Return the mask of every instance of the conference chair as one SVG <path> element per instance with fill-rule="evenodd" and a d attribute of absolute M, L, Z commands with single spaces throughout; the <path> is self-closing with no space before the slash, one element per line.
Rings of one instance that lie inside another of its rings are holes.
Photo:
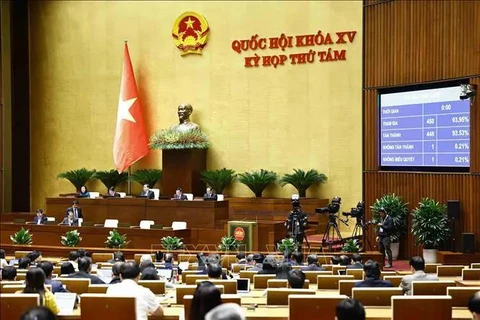
<path fill-rule="evenodd" d="M 136 318 L 135 297 L 114 296 L 103 294 L 91 294 L 87 293 L 80 296 L 81 302 L 81 313 L 80 318 L 81 320 L 102 319 L 112 319 L 121 320 L 134 319 Z"/>
<path fill-rule="evenodd" d="M 327 271 L 331 271 L 333 270 L 333 266 L 337 266 L 339 265 L 327 264 L 325 263 L 320 265 Z M 318 261 L 320 258 L 317 259 L 317 260 Z"/>
<path fill-rule="evenodd" d="M 380 278 L 382 280 L 384 280 L 384 277 L 387 276 L 393 276 L 397 275 L 396 271 L 381 271 Z"/>
<path fill-rule="evenodd" d="M 0 319 L 20 319 L 20 316 L 26 311 L 31 308 L 38 306 L 40 302 L 40 298 L 38 294 L 5 294 L 1 293 L 0 296 Z"/>
<path fill-rule="evenodd" d="M 458 277 L 462 276 L 462 270 L 466 267 L 462 265 L 440 265 L 438 266 L 437 267 L 437 276 L 440 277 Z"/>
<path fill-rule="evenodd" d="M 151 220 L 141 220 L 139 226 L 132 226 L 131 228 L 149 229 L 151 228 L 151 226 L 155 224 L 155 221 Z"/>
<path fill-rule="evenodd" d="M 286 279 L 268 279 L 267 282 L 267 289 L 270 288 L 287 288 L 289 287 L 288 280 Z M 303 287 L 303 289 L 309 289 L 310 282 L 309 280 L 305 280 Z"/>
<path fill-rule="evenodd" d="M 104 223 L 103 227 L 108 228 L 118 228 L 119 220 L 117 219 L 106 219 Z"/>
<path fill-rule="evenodd" d="M 241 264 L 235 263 L 231 265 L 231 269 L 233 273 L 238 273 L 242 270 L 246 270 L 254 266 L 246 264 Z"/>
<path fill-rule="evenodd" d="M 222 194 L 217 194 L 217 201 L 224 201 L 224 195 Z"/>
<path fill-rule="evenodd" d="M 392 320 L 402 320 L 406 319 L 411 320 L 423 320 L 427 319 L 444 320 L 452 320 L 452 298 L 449 296 L 392 296 Z"/>
<path fill-rule="evenodd" d="M 26 279 L 26 272 L 18 272 L 17 270 L 17 273 L 16 280 L 21 281 L 25 281 Z"/>
<path fill-rule="evenodd" d="M 186 196 L 188 201 L 193 201 L 194 199 L 194 195 L 191 193 L 184 193 L 185 197 Z"/>
<path fill-rule="evenodd" d="M 55 220 L 56 221 L 55 217 L 47 217 L 46 225 L 54 225 L 56 224 Z"/>
<path fill-rule="evenodd" d="M 357 280 L 363 280 L 364 278 L 364 273 L 363 269 L 346 269 L 346 275 L 351 275 Z"/>
<path fill-rule="evenodd" d="M 151 290 L 154 294 L 158 295 L 159 294 L 163 294 L 165 293 L 166 283 L 165 281 L 157 280 L 139 280 L 138 283 L 139 285 L 147 288 Z"/>
<path fill-rule="evenodd" d="M 452 297 L 452 306 L 455 307 L 460 307 L 467 308 L 469 299 L 475 294 L 480 291 L 480 286 L 476 286 L 478 287 L 448 287 L 447 290 L 447 295 Z"/>
<path fill-rule="evenodd" d="M 240 270 L 239 274 L 239 278 L 246 278 L 250 279 L 250 283 L 254 284 L 254 276 L 257 275 L 258 271 L 242 270 Z"/>
<path fill-rule="evenodd" d="M 339 271 L 344 271 L 346 270 L 346 266 L 335 265 L 333 266 L 332 267 L 332 274 L 335 275 L 339 275 Z"/>
<path fill-rule="evenodd" d="M 29 251 L 15 251 L 14 254 L 16 260 L 17 258 L 17 260 L 25 256 L 31 252 Z"/>
<path fill-rule="evenodd" d="M 89 289 L 89 287 L 91 284 L 91 280 L 87 278 L 61 278 L 61 281 L 68 291 L 79 294 L 88 293 Z"/>
<path fill-rule="evenodd" d="M 186 278 L 186 282 L 184 282 L 188 285 L 191 285 L 196 284 L 197 280 L 201 281 L 205 281 L 209 279 L 207 274 L 198 274 L 198 272 L 194 274 L 187 274 L 185 278 Z"/>
<path fill-rule="evenodd" d="M 177 259 L 179 263 L 182 262 L 186 262 L 193 263 L 197 262 L 197 258 L 195 254 L 178 254 Z"/>
<path fill-rule="evenodd" d="M 437 266 L 442 265 L 441 263 L 426 263 L 425 266 L 424 272 L 427 273 L 436 274 L 437 272 Z"/>
<path fill-rule="evenodd" d="M 106 290 L 112 285 L 104 284 L 90 284 L 88 288 L 88 293 L 104 294 L 108 291 Z"/>
<path fill-rule="evenodd" d="M 303 271 L 303 272 L 308 280 L 313 284 L 317 284 L 317 277 L 320 275 L 333 275 L 332 272 L 333 271 Z"/>
<path fill-rule="evenodd" d="M 25 286 L 25 282 L 23 281 L 1 281 L 0 284 L 0 292 L 4 293 L 3 292 L 3 288 L 4 286 L 21 285 Z"/>
<path fill-rule="evenodd" d="M 92 258 L 91 256 L 92 262 L 93 263 L 106 262 L 112 259 L 113 259 L 113 253 L 92 253 Z"/>
<path fill-rule="evenodd" d="M 187 223 L 184 221 L 173 221 L 171 227 L 173 231 L 178 230 L 182 230 L 187 229 Z"/>
<path fill-rule="evenodd" d="M 16 284 L 14 285 L 6 285 L 2 286 L 1 292 L 6 294 L 15 293 L 24 289 L 25 288 L 25 284 Z"/>
<path fill-rule="evenodd" d="M 386 281 L 390 281 L 394 287 L 396 287 L 400 286 L 401 282 L 403 278 L 403 276 L 385 276 L 384 279 Z"/>
<path fill-rule="evenodd" d="M 456 285 L 455 281 L 412 281 L 412 295 L 428 295 L 432 296 L 437 295 L 447 295 L 447 287 L 455 287 Z"/>
<path fill-rule="evenodd" d="M 272 289 L 266 289 L 267 305 L 288 305 L 288 296 L 293 294 L 300 295 L 315 295 L 315 290 L 305 289 L 291 289 L 280 288 L 276 288 Z"/>
<path fill-rule="evenodd" d="M 326 296 L 320 295 L 301 295 L 293 294 L 288 296 L 289 319 L 311 319 L 313 318 L 317 320 L 330 320 L 335 319 L 336 313 L 336 306 L 342 301 L 348 298 L 346 295 L 330 295 Z"/>
<path fill-rule="evenodd" d="M 344 295 L 350 297 L 352 296 L 352 290 L 355 284 L 362 280 L 341 280 L 338 282 L 339 288 L 339 293 L 340 295 Z"/>
<path fill-rule="evenodd" d="M 175 288 L 176 296 L 176 304 L 184 304 L 184 296 L 188 295 L 192 295 L 193 296 L 197 287 L 197 285 L 180 285 L 182 286 L 178 286 Z M 223 295 L 224 292 L 224 287 L 221 285 L 216 285 L 216 286 Z"/>
<path fill-rule="evenodd" d="M 338 281 L 343 280 L 354 280 L 354 277 L 351 275 L 321 275 L 317 276 L 317 289 L 338 289 L 339 287 Z"/>
<path fill-rule="evenodd" d="M 221 266 L 224 268 L 230 269 L 232 264 L 236 263 L 237 261 L 236 255 L 234 255 L 224 254 L 223 256 L 222 254 L 220 261 L 221 259 Z"/>
<path fill-rule="evenodd" d="M 267 287 L 267 283 L 268 279 L 275 279 L 276 275 L 274 274 L 255 274 L 253 277 L 253 284 L 255 289 L 266 289 Z M 242 275 L 241 278 L 243 278 Z"/>
<path fill-rule="evenodd" d="M 185 315 L 184 319 L 190 319 L 191 304 L 193 299 L 193 295 L 185 295 L 183 298 L 183 302 Z M 222 294 L 221 297 L 222 303 L 235 303 L 241 306 L 241 298 L 239 295 L 229 294 Z"/>
<path fill-rule="evenodd" d="M 125 198 L 126 197 L 126 193 L 124 192 L 118 192 L 118 193 L 120 196 L 120 198 Z"/>
<path fill-rule="evenodd" d="M 92 199 L 99 198 L 100 196 L 100 192 L 89 192 L 91 200 Z"/>
<path fill-rule="evenodd" d="M 199 272 L 201 271 L 195 270 L 183 270 L 181 275 L 182 283 L 185 284 L 186 284 L 187 279 L 186 278 L 187 275 L 198 275 L 203 274 Z M 194 283 L 193 281 L 192 285 Z"/>
<path fill-rule="evenodd" d="M 150 189 L 154 194 L 154 200 L 159 200 L 160 194 L 160 189 Z"/>
<path fill-rule="evenodd" d="M 395 288 L 352 288 L 352 298 L 357 300 L 361 302 L 365 306 L 391 306 L 391 297 L 398 295 L 403 295 L 403 291 L 402 288 L 397 287 Z"/>
<path fill-rule="evenodd" d="M 470 268 L 475 269 L 480 269 L 480 263 L 471 263 L 471 264 Z"/>
<path fill-rule="evenodd" d="M 237 294 L 237 281 L 235 280 L 231 280 L 209 279 L 207 280 L 211 282 L 215 285 L 222 285 L 224 288 L 224 293 L 227 294 Z M 199 279 L 194 283 L 197 285 L 203 281 L 205 281 L 206 280 Z"/>
<path fill-rule="evenodd" d="M 480 269 L 462 269 L 462 280 L 480 280 Z"/>

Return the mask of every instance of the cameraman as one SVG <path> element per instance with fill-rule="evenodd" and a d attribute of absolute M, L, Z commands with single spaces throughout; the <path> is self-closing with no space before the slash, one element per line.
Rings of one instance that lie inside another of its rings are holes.
<path fill-rule="evenodd" d="M 290 238 L 294 238 L 294 239 L 298 244 L 298 249 L 301 250 L 303 242 L 305 235 L 305 230 L 307 226 L 308 222 L 308 218 L 306 213 L 301 210 L 300 203 L 298 199 L 292 199 L 292 210 L 289 214 L 289 216 L 284 225 L 287 229 L 287 234 Z"/>
<path fill-rule="evenodd" d="M 392 268 L 392 252 L 390 248 L 390 235 L 393 228 L 393 221 L 384 208 L 380 208 L 379 213 L 381 218 L 381 222 L 377 224 L 379 226 L 377 238 L 376 239 L 379 244 L 379 249 L 383 257 L 383 261 L 385 261 L 385 254 L 388 259 L 388 264 L 384 268 Z"/>

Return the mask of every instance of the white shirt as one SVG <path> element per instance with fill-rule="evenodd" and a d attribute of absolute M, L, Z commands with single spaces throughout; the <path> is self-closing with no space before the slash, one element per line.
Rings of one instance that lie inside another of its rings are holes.
<path fill-rule="evenodd" d="M 150 289 L 143 287 L 139 285 L 133 280 L 129 279 L 125 279 L 120 283 L 109 286 L 106 293 L 107 295 L 118 296 L 122 296 L 135 297 L 136 311 L 136 320 L 148 320 L 148 314 L 154 312 L 159 306 L 159 302 L 154 294 Z"/>

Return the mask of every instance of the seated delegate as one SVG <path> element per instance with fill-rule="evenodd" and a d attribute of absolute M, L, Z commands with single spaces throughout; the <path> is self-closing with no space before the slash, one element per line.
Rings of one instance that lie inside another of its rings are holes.
<path fill-rule="evenodd" d="M 82 186 L 78 195 L 78 197 L 86 198 L 90 198 L 90 193 L 89 193 L 87 188 L 85 187 L 87 186 Z"/>
<path fill-rule="evenodd" d="M 143 187 L 143 190 L 139 197 L 150 199 L 154 199 L 155 197 L 155 196 L 154 192 L 150 190 L 150 186 L 147 184 L 146 183 Z"/>
<path fill-rule="evenodd" d="M 47 218 L 44 214 L 42 209 L 38 209 L 36 212 L 36 215 L 33 220 L 33 223 L 38 225 L 45 224 L 46 224 L 47 220 Z"/>
<path fill-rule="evenodd" d="M 175 194 L 174 194 L 172 199 L 175 200 L 188 200 L 186 195 L 182 193 L 184 192 L 183 191 L 182 188 L 178 187 L 176 190 Z"/>
<path fill-rule="evenodd" d="M 68 216 L 64 218 L 60 224 L 60 225 L 77 226 L 78 226 L 78 219 L 75 219 L 74 214 L 72 211 L 69 211 L 68 214 Z"/>
<path fill-rule="evenodd" d="M 120 194 L 116 192 L 114 187 L 113 186 L 108 189 L 108 193 L 102 197 L 106 198 L 119 198 L 120 196 Z"/>
<path fill-rule="evenodd" d="M 207 187 L 206 190 L 206 192 L 203 197 L 204 200 L 209 200 L 216 201 L 217 199 L 217 195 L 211 187 Z"/>

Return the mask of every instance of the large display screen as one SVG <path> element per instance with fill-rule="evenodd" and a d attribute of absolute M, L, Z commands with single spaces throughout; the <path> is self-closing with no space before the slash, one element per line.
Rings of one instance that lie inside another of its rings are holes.
<path fill-rule="evenodd" d="M 380 166 L 385 167 L 447 167 L 468 168 L 470 164 L 470 99 L 460 100 L 460 86 L 452 86 L 450 87 L 380 94 Z"/>

